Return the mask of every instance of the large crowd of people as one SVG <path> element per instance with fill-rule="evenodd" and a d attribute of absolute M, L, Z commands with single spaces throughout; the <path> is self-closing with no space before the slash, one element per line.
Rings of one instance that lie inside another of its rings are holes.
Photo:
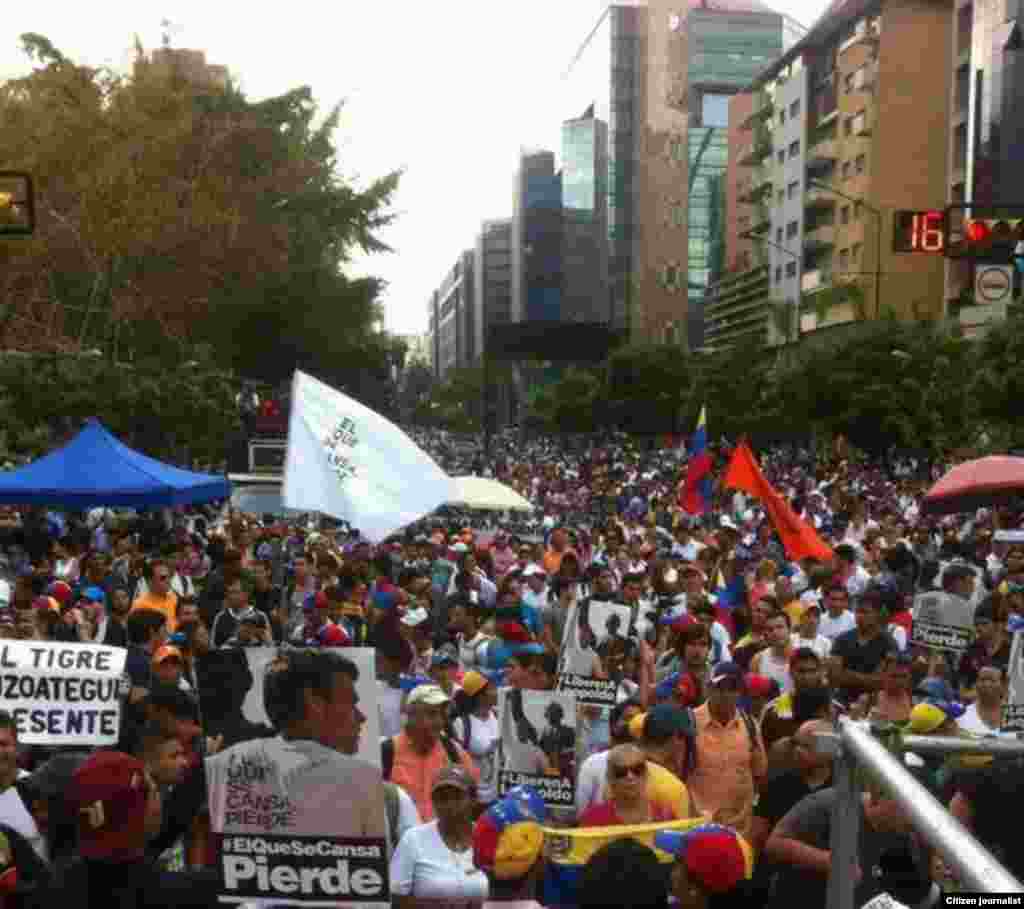
<path fill-rule="evenodd" d="M 21 744 L 16 718 L 0 711 L 0 907 L 215 905 L 219 839 L 211 832 L 207 780 L 222 749 L 291 728 L 291 739 L 352 754 L 340 740 L 360 730 L 351 680 L 328 697 L 316 671 L 294 672 L 296 691 L 262 731 L 243 718 L 217 725 L 202 708 L 235 697 L 220 652 L 276 646 L 283 660 L 302 650 L 374 649 L 392 901 L 402 908 L 433 900 L 466 907 L 490 900 L 532 899 L 544 905 L 754 907 L 824 906 L 831 866 L 832 763 L 815 744 L 839 714 L 920 735 L 1016 737 L 1003 729 L 1014 622 L 1024 623 L 1024 533 L 1024 509 L 988 509 L 940 519 L 923 515 L 920 501 L 944 465 L 897 460 L 879 464 L 792 448 L 761 452 L 765 476 L 835 553 L 831 559 L 790 559 L 760 501 L 719 487 L 701 515 L 688 514 L 678 505 L 686 451 L 645 447 L 619 435 L 565 441 L 498 435 L 485 452 L 477 439 L 415 428 L 409 434 L 451 474 L 480 473 L 506 482 L 537 506 L 533 514 L 485 514 L 445 509 L 375 544 L 340 521 L 235 513 L 227 504 L 133 514 L 102 509 L 79 514 L 10 508 L 0 517 L 0 638 L 104 644 L 127 648 L 119 741 L 109 748 L 77 749 Z M 855 905 L 884 893 L 906 907 L 931 907 L 959 887 L 949 858 L 931 849 L 881 778 L 864 780 Z M 1022 880 L 1024 864 L 1014 843 L 1022 766 L 1012 757 L 904 755 L 908 770 Z M 663 824 L 654 841 L 614 835 L 585 862 L 568 890 L 554 877 L 540 826 L 630 828 Z M 552 810 L 529 785 L 500 791 L 503 728 L 519 729 L 517 760 L 535 761 L 538 775 L 573 773 L 573 805 Z M 972 618 L 965 648 L 933 650 L 914 637 L 915 598 L 939 590 Z M 612 705 L 580 704 L 574 730 L 555 701 L 538 733 L 515 693 L 556 691 L 568 675 L 611 683 Z M 328 799 L 325 781 L 303 782 L 303 799 Z M 314 693 L 331 722 L 304 723 Z M 499 704 L 518 711 L 503 724 Z M 609 616 L 595 635 L 593 617 Z"/>

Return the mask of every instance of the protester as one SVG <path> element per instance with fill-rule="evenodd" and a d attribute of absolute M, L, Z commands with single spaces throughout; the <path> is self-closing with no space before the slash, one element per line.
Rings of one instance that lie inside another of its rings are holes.
<path fill-rule="evenodd" d="M 460 767 L 447 767 L 437 773 L 430 786 L 433 820 L 407 831 L 402 838 L 392 858 L 390 873 L 392 898 L 397 909 L 416 907 L 421 900 L 435 900 L 450 903 L 482 903 L 488 896 L 489 888 L 487 876 L 474 865 L 473 836 L 474 808 L 476 801 L 475 783 L 471 775 Z"/>

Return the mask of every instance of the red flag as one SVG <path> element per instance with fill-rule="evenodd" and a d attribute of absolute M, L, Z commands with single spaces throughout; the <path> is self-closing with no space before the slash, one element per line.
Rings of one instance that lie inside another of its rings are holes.
<path fill-rule="evenodd" d="M 796 515 L 785 500 L 767 481 L 747 443 L 743 441 L 736 447 L 722 481 L 724 487 L 739 489 L 760 500 L 768 513 L 774 527 L 779 535 L 788 556 L 795 560 L 811 557 L 823 561 L 832 560 L 833 552 L 812 527 Z"/>

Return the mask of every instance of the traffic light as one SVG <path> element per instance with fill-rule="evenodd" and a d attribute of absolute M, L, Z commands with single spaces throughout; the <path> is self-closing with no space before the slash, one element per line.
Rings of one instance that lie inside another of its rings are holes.
<path fill-rule="evenodd" d="M 950 256 L 956 258 L 966 258 L 976 261 L 997 264 L 1014 264 L 1018 249 L 1024 249 L 1024 217 L 975 217 L 963 219 L 961 231 L 951 230 L 947 249 Z"/>

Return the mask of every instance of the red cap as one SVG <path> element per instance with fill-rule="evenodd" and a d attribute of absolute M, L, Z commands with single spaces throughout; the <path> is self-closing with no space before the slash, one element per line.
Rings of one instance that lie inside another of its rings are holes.
<path fill-rule="evenodd" d="M 70 600 L 72 596 L 72 588 L 66 582 L 57 580 L 49 586 L 49 595 L 58 601 L 61 606 L 65 606 Z"/>
<path fill-rule="evenodd" d="M 315 594 L 314 601 L 314 607 L 317 609 L 324 609 L 328 607 L 330 603 L 329 598 L 325 592 L 320 591 Z"/>
<path fill-rule="evenodd" d="M 532 641 L 532 637 L 523 624 L 513 621 L 503 621 L 496 623 L 496 631 L 500 638 L 510 643 L 528 643 Z"/>
<path fill-rule="evenodd" d="M 774 693 L 773 681 L 768 677 L 752 673 L 748 673 L 745 678 L 745 682 L 747 693 L 753 697 L 768 697 Z"/>
<path fill-rule="evenodd" d="M 323 627 L 318 635 L 320 646 L 325 647 L 340 647 L 347 646 L 351 643 L 351 639 L 342 627 L 336 624 L 331 623 Z"/>
<path fill-rule="evenodd" d="M 91 755 L 74 773 L 68 800 L 79 808 L 79 851 L 82 857 L 112 861 L 131 861 L 144 855 L 146 843 L 146 815 L 147 787 L 143 763 L 127 754 L 111 751 L 99 751 Z"/>

